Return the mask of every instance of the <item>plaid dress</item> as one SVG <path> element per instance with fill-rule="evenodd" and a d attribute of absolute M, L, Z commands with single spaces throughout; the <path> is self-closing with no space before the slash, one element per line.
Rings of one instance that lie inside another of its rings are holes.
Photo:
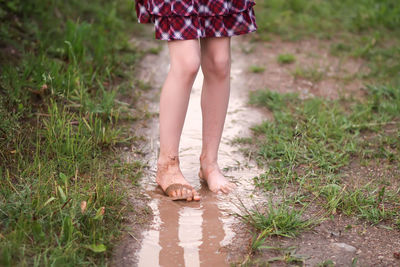
<path fill-rule="evenodd" d="M 207 37 L 212 37 L 231 36 L 249 33 L 257 29 L 253 7 L 255 4 L 255 0 L 135 0 L 135 7 L 139 23 L 154 23 L 155 31 L 155 38 L 161 40 L 182 40 L 195 39 Z"/>

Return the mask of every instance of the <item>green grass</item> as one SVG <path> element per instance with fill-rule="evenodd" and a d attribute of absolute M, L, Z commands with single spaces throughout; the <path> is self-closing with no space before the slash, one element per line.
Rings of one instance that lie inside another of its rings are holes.
<path fill-rule="evenodd" d="M 140 162 L 126 163 L 118 159 L 118 146 L 131 144 L 132 136 L 128 136 L 128 128 L 124 126 L 132 118 L 129 110 L 135 108 L 135 97 L 125 98 L 125 105 L 117 99 L 128 90 L 138 93 L 130 76 L 143 53 L 128 42 L 132 32 L 138 32 L 131 2 L 123 0 L 112 2 L 98 0 L 88 3 L 74 0 L 66 2 L 47 0 L 28 2 L 14 1 L 0 1 L 0 42 L 1 46 L 0 57 L 1 70 L 0 79 L 0 266 L 48 266 L 107 265 L 114 243 L 121 231 L 124 209 L 133 207 L 124 207 L 122 200 L 126 197 L 125 190 L 121 185 L 121 179 L 128 179 L 135 185 L 144 168 Z M 86 210 L 81 210 L 81 204 L 86 202 Z"/>
<path fill-rule="evenodd" d="M 290 64 L 294 62 L 296 61 L 294 60 L 296 60 L 294 55 L 290 54 L 280 54 L 277 59 L 278 63 L 283 64 Z"/>
<path fill-rule="evenodd" d="M 317 265 L 317 267 L 334 267 L 335 265 L 335 263 L 331 260 L 326 260 L 322 262 Z"/>
<path fill-rule="evenodd" d="M 261 73 L 265 71 L 265 67 L 261 66 L 251 65 L 253 66 L 250 66 L 249 70 L 251 71 L 249 72 L 256 73 Z"/>
<path fill-rule="evenodd" d="M 248 255 L 242 265 L 263 264 L 275 261 L 304 263 L 304 258 L 291 251 L 269 259 L 257 258 L 257 252 L 272 248 L 267 244 L 272 236 L 295 237 L 303 231 L 311 229 L 316 222 L 328 218 L 333 218 L 338 214 L 354 217 L 373 225 L 379 224 L 389 229 L 398 230 L 400 218 L 399 208 L 400 198 L 399 180 L 396 176 L 400 167 L 400 87 L 392 86 L 367 86 L 365 99 L 341 98 L 334 101 L 316 97 L 301 100 L 296 93 L 282 94 L 268 90 L 260 90 L 250 93 L 250 104 L 269 109 L 274 114 L 274 119 L 254 126 L 252 138 L 238 138 L 235 142 L 246 146 L 245 153 L 254 158 L 259 165 L 266 171 L 254 178 L 255 185 L 266 191 L 277 192 L 282 198 L 279 203 L 270 201 L 262 210 L 245 208 L 240 218 L 252 227 L 254 233 Z M 358 171 L 363 166 L 381 166 L 377 171 L 364 173 Z M 304 217 L 316 219 L 316 221 L 305 220 Z M 329 266 L 329 262 L 325 262 L 320 266 Z"/>
<path fill-rule="evenodd" d="M 302 211 L 296 210 L 284 203 L 274 204 L 270 201 L 266 210 L 261 210 L 258 208 L 250 210 L 246 210 L 244 214 L 240 217 L 247 223 L 250 224 L 253 228 L 262 232 L 253 243 L 253 248 L 259 248 L 257 244 L 261 244 L 264 242 L 259 242 L 262 238 L 264 241 L 267 236 L 274 236 L 295 237 L 303 230 L 308 229 L 313 222 L 302 219 Z"/>
<path fill-rule="evenodd" d="M 287 249 L 276 248 L 265 245 L 267 239 L 273 236 L 290 237 L 296 237 L 303 231 L 310 229 L 318 220 L 308 220 L 303 218 L 303 210 L 294 209 L 285 202 L 275 203 L 270 199 L 269 202 L 264 205 L 259 205 L 252 209 L 249 209 L 242 204 L 241 209 L 243 214 L 237 214 L 241 219 L 244 222 L 250 226 L 255 232 L 253 236 L 248 254 L 240 266 L 252 266 L 255 264 L 267 264 L 273 262 L 279 261 L 287 263 L 296 264 L 304 263 L 304 256 L 295 254 L 295 250 L 291 248 Z M 285 252 L 285 255 L 281 257 L 275 257 L 260 261 L 254 261 L 251 256 L 257 252 L 266 249 L 281 250 Z"/>
<path fill-rule="evenodd" d="M 256 105 L 267 107 L 274 113 L 274 120 L 265 122 L 253 128 L 256 138 L 257 155 L 256 160 L 268 170 L 264 173 L 255 178 L 255 183 L 259 186 L 268 190 L 275 188 L 285 188 L 290 185 L 300 186 L 300 189 L 318 196 L 323 202 L 323 206 L 331 213 L 342 212 L 348 215 L 356 215 L 373 223 L 378 223 L 384 220 L 395 220 L 398 216 L 398 205 L 399 201 L 398 190 L 393 189 L 389 190 L 378 181 L 364 182 L 365 186 L 354 188 L 346 176 L 345 168 L 349 167 L 352 162 L 366 162 L 370 164 L 380 161 L 393 170 L 400 168 L 400 143 L 399 139 L 400 127 L 400 87 L 369 87 L 366 101 L 345 100 L 327 100 L 319 98 L 312 98 L 301 100 L 294 94 L 281 94 L 267 90 L 257 91 L 251 94 L 250 102 Z M 388 185 L 398 182 L 394 177 L 388 177 Z M 396 131 L 387 131 L 388 126 L 395 127 Z"/>
<path fill-rule="evenodd" d="M 360 58 L 366 61 L 367 70 L 363 72 L 363 77 L 370 81 L 386 82 L 390 81 L 400 83 L 400 8 L 396 0 L 363 0 L 359 1 L 341 0 L 324 1 L 314 0 L 290 0 L 286 1 L 274 0 L 257 1 L 255 8 L 258 27 L 257 36 L 259 40 L 274 40 L 278 36 L 284 39 L 293 41 L 297 40 L 314 38 L 331 41 L 331 54 L 340 56 Z"/>
<path fill-rule="evenodd" d="M 304 67 L 299 65 L 300 66 L 296 66 L 295 70 L 292 73 L 292 74 L 296 79 L 298 78 L 302 78 L 310 81 L 314 83 L 317 83 L 324 79 L 326 71 L 327 70 L 320 70 L 319 66 Z"/>
<path fill-rule="evenodd" d="M 368 0 L 352 1 L 346 0 L 342 1 L 336 0 L 329 1 L 305 0 L 291 0 L 285 1 L 273 0 L 257 2 L 257 15 L 260 31 L 271 32 L 281 34 L 292 39 L 297 37 L 318 35 L 327 38 L 334 34 L 335 31 L 346 32 L 367 32 L 373 29 L 385 29 L 397 31 L 400 24 L 399 14 L 400 10 L 396 0 L 387 0 L 383 1 L 373 0 Z"/>

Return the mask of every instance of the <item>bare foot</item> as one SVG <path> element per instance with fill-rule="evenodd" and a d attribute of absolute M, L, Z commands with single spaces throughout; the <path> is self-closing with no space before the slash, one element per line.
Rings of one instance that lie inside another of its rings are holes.
<path fill-rule="evenodd" d="M 197 192 L 185 179 L 179 167 L 179 161 L 178 157 L 171 157 L 168 161 L 161 163 L 160 160 L 157 166 L 157 170 L 156 181 L 160 186 L 165 193 L 174 200 L 182 199 L 186 199 L 188 201 L 193 201 L 191 200 L 199 201 L 200 197 Z"/>
<path fill-rule="evenodd" d="M 216 193 L 220 191 L 226 194 L 227 194 L 233 190 L 236 186 L 236 185 L 228 181 L 225 177 L 221 172 L 218 166 L 218 164 L 211 164 L 207 165 L 202 163 L 200 169 L 199 173 L 199 177 L 207 182 L 207 184 L 210 190 Z"/>

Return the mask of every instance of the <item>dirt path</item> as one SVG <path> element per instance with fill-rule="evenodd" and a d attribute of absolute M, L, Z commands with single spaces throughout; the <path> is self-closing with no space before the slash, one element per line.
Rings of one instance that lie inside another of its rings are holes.
<path fill-rule="evenodd" d="M 138 254 L 139 259 L 138 266 L 154 266 L 158 264 L 162 266 L 228 266 L 227 258 L 231 257 L 224 248 L 232 242 L 234 235 L 232 227 L 236 221 L 231 213 L 237 211 L 234 203 L 237 196 L 243 197 L 253 193 L 252 179 L 260 170 L 251 165 L 240 153 L 236 152 L 237 148 L 230 144 L 234 137 L 241 135 L 248 135 L 248 127 L 261 120 L 261 113 L 246 106 L 247 98 L 247 91 L 243 90 L 245 81 L 241 79 L 241 62 L 234 60 L 232 66 L 232 87 L 230 103 L 224 134 L 220 149 L 219 161 L 224 170 L 224 174 L 238 185 L 239 190 L 228 196 L 218 196 L 210 192 L 205 185 L 200 183 L 197 175 L 199 167 L 198 159 L 201 149 L 201 112 L 200 105 L 201 87 L 203 77 L 201 71 L 194 84 L 181 140 L 180 151 L 182 172 L 191 184 L 198 188 L 203 198 L 200 203 L 173 202 L 164 197 L 154 182 L 154 174 L 156 170 L 152 167 L 152 174 L 145 178 L 142 184 L 152 199 L 150 203 L 154 216 L 150 229 L 145 233 L 141 248 Z M 151 67 L 150 71 L 155 75 L 165 76 L 168 69 L 168 54 L 165 46 L 157 59 L 158 64 Z M 151 166 L 155 166 L 158 148 L 158 122 L 156 118 L 149 128 L 148 135 L 151 139 L 152 147 Z M 156 83 L 155 87 L 160 87 L 161 83 Z"/>
<path fill-rule="evenodd" d="M 271 197 L 279 199 L 279 192 L 271 192 L 262 194 L 254 189 L 252 178 L 263 172 L 239 152 L 237 146 L 230 144 L 235 137 L 250 137 L 249 127 L 271 117 L 266 110 L 261 111 L 247 105 L 249 91 L 263 88 L 267 88 L 280 92 L 299 92 L 301 97 L 316 96 L 336 98 L 342 93 L 349 94 L 362 95 L 362 83 L 356 79 L 337 79 L 339 77 L 356 75 L 363 66 L 361 62 L 337 59 L 329 55 L 328 50 L 329 44 L 310 41 L 295 43 L 250 43 L 248 36 L 232 37 L 231 98 L 220 151 L 219 161 L 226 175 L 238 185 L 238 190 L 228 196 L 212 194 L 199 180 L 197 176 L 199 165 L 198 159 L 201 147 L 201 121 L 200 98 L 202 79 L 200 72 L 193 87 L 180 147 L 182 171 L 189 182 L 198 189 L 203 197 L 201 203 L 174 202 L 165 197 L 155 183 L 155 169 L 158 150 L 158 116 L 138 124 L 134 130 L 136 134 L 141 133 L 146 139 L 141 150 L 146 152 L 149 168 L 141 182 L 153 217 L 151 222 L 141 233 L 136 229 L 132 237 L 125 239 L 117 250 L 118 266 L 229 266 L 229 263 L 241 262 L 248 249 L 251 236 L 245 227 L 231 214 L 237 211 L 238 198 L 250 207 L 255 203 L 262 203 Z M 284 248 L 278 251 L 268 250 L 258 254 L 258 259 L 265 260 L 275 257 L 284 259 L 285 254 L 299 255 L 305 259 L 305 266 L 315 266 L 329 260 L 340 266 L 350 266 L 356 258 L 360 266 L 396 266 L 396 261 L 392 255 L 400 245 L 400 234 L 378 226 L 374 227 L 350 218 L 337 216 L 332 220 L 326 221 L 295 239 L 285 238 L 270 238 L 267 245 Z M 150 84 L 153 89 L 146 93 L 145 98 L 149 99 L 148 111 L 158 113 L 159 90 L 167 74 L 169 66 L 168 52 L 164 43 L 151 41 L 145 45 L 164 45 L 159 54 L 148 54 L 142 62 L 139 79 Z M 313 73 L 323 73 L 321 80 L 315 81 L 294 75 L 296 65 Z M 296 55 L 297 64 L 287 65 L 278 64 L 276 58 L 280 53 L 291 53 Z M 251 73 L 248 68 L 253 65 L 266 67 L 265 73 L 260 74 Z M 133 153 L 127 153 L 127 160 L 133 160 L 139 156 Z M 287 266 L 282 261 L 272 262 L 272 266 Z M 289 247 L 296 247 L 292 250 L 285 250 Z M 313 216 L 312 211 L 306 216 Z"/>

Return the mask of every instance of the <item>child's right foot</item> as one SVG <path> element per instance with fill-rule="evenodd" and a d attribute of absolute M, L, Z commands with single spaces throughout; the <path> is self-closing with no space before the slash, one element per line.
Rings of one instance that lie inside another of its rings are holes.
<path fill-rule="evenodd" d="M 157 170 L 156 181 L 160 186 L 166 195 L 167 195 L 173 200 L 182 200 L 193 201 L 191 200 L 199 201 L 200 197 L 197 192 L 185 179 L 179 167 L 179 161 L 178 157 L 169 158 L 166 162 L 159 160 L 159 163 L 157 165 Z"/>

